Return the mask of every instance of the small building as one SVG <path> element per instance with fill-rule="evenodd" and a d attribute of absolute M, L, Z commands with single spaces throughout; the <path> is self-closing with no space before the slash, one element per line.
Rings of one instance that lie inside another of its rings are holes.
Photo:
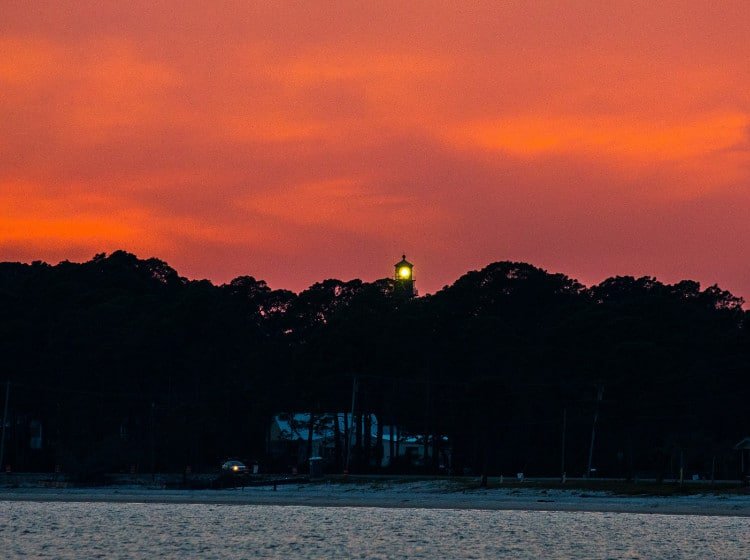
<path fill-rule="evenodd" d="M 356 432 L 352 425 L 352 415 L 348 413 L 328 413 L 315 414 L 314 413 L 280 413 L 273 416 L 268 435 L 268 455 L 277 462 L 286 462 L 291 465 L 303 466 L 308 457 L 319 456 L 331 465 L 336 463 L 338 452 L 342 458 L 347 451 L 347 437 L 351 448 L 355 448 Z M 378 417 L 371 413 L 368 423 L 364 416 L 358 429 L 362 439 L 369 423 L 371 448 L 371 467 L 387 467 L 394 463 L 394 457 L 404 458 L 405 463 L 418 464 L 424 462 L 424 437 L 410 434 L 389 425 L 382 425 L 381 444 L 382 448 L 380 453 L 376 452 L 378 437 Z M 308 441 L 312 448 L 308 454 Z M 381 457 L 378 465 L 377 457 Z"/>
<path fill-rule="evenodd" d="M 739 466 L 740 478 L 744 481 L 750 482 L 750 436 L 744 438 L 733 447 L 739 452 Z"/>

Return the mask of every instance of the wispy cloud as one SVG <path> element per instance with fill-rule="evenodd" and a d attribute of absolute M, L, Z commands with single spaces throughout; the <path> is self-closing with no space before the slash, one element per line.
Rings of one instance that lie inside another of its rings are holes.
<path fill-rule="evenodd" d="M 389 274 L 391 259 L 406 250 L 417 264 L 421 290 L 435 290 L 467 269 L 505 258 L 528 260 L 593 282 L 613 273 L 655 274 L 671 279 L 694 277 L 748 295 L 746 206 L 750 181 L 750 77 L 746 3 L 725 3 L 719 11 L 706 2 L 607 4 L 586 1 L 564 6 L 477 2 L 458 7 L 434 2 L 312 5 L 230 2 L 210 7 L 189 1 L 175 7 L 143 1 L 111 6 L 85 0 L 44 5 L 34 10 L 14 2 L 5 7 L 0 29 L 0 258 L 45 259 L 84 258 L 119 247 L 167 259 L 184 274 L 223 280 L 247 272 L 296 290 L 326 276 L 377 278 Z"/>

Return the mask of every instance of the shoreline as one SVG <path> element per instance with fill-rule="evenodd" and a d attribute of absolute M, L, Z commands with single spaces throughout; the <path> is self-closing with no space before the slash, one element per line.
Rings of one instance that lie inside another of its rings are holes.
<path fill-rule="evenodd" d="M 750 495 L 730 496 L 704 494 L 662 497 L 652 496 L 624 496 L 601 492 L 584 492 L 572 490 L 509 489 L 461 490 L 434 484 L 395 484 L 382 487 L 362 484 L 333 484 L 329 483 L 279 487 L 276 491 L 269 488 L 239 488 L 228 490 L 170 490 L 138 487 L 72 488 L 63 489 L 30 487 L 22 488 L 0 488 L 0 502 L 56 502 L 125 503 L 272 506 L 410 508 L 509 511 L 581 512 L 750 517 Z"/>

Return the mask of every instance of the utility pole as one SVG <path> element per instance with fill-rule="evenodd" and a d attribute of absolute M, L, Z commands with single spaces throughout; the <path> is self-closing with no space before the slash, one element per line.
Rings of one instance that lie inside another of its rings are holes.
<path fill-rule="evenodd" d="M 430 423 L 430 402 L 431 396 L 429 375 L 427 381 L 426 391 L 425 414 L 424 441 L 424 461 L 425 467 L 428 463 L 429 455 L 429 445 Z"/>
<path fill-rule="evenodd" d="M 9 378 L 6 382 L 6 390 L 4 408 L 3 418 L 2 425 L 2 434 L 0 437 L 0 469 L 4 469 L 4 448 L 6 428 L 9 400 L 10 386 L 10 382 Z"/>
<path fill-rule="evenodd" d="M 354 417 L 355 411 L 358 380 L 356 374 L 353 378 L 352 393 L 351 418 L 350 427 L 347 445 L 347 452 L 345 464 L 344 474 L 348 474 L 349 470 L 351 455 L 351 449 L 352 445 L 351 440 L 354 433 L 354 423 L 355 425 Z"/>
<path fill-rule="evenodd" d="M 715 455 L 712 456 L 711 475 L 711 482 L 710 480 L 711 485 L 713 485 L 715 481 L 715 459 L 716 459 Z"/>
<path fill-rule="evenodd" d="M 680 458 L 679 479 L 679 485 L 682 486 L 684 481 L 684 451 L 680 449 Z"/>
<path fill-rule="evenodd" d="M 599 406 L 603 396 L 603 392 L 604 388 L 603 385 L 598 385 L 598 391 L 595 412 L 593 420 L 591 437 L 589 453 L 588 457 L 587 470 L 585 476 L 587 478 L 589 478 L 591 474 L 593 453 L 595 438 L 595 431 L 598 418 L 599 410 Z"/>
<path fill-rule="evenodd" d="M 561 483 L 565 483 L 566 481 L 565 461 L 566 439 L 566 428 L 567 414 L 567 410 L 565 407 L 563 410 L 562 434 L 561 455 Z"/>
<path fill-rule="evenodd" d="M 155 482 L 155 422 L 154 418 L 155 406 L 155 402 L 152 401 L 151 406 L 151 464 L 152 478 L 152 482 Z"/>

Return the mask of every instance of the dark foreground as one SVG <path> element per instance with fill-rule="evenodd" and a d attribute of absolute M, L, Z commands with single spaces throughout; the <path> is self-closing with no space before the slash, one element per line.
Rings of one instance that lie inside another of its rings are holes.
<path fill-rule="evenodd" d="M 696 515 L 750 516 L 750 495 L 741 493 L 718 493 L 704 492 L 666 495 L 624 494 L 601 490 L 546 488 L 537 485 L 523 486 L 518 485 L 483 489 L 458 481 L 436 479 L 416 481 L 383 480 L 364 482 L 326 482 L 269 486 L 242 487 L 216 490 L 173 490 L 160 487 L 128 486 L 92 488 L 0 488 L 0 500 L 39 502 L 101 502 L 124 503 L 272 505 L 298 506 L 458 509 L 545 511 L 641 513 Z"/>

